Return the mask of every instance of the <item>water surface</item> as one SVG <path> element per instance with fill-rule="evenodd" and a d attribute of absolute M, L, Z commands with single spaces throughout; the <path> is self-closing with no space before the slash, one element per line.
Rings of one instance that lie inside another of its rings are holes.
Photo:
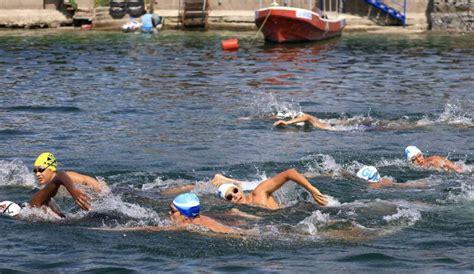
<path fill-rule="evenodd" d="M 69 218 L 59 222 L 47 216 L 14 219 L 0 216 L 0 228 L 3 232 L 0 271 L 209 271 L 328 272 L 377 272 L 389 269 L 395 272 L 420 272 L 473 271 L 473 165 L 474 36 L 424 34 L 408 35 L 348 33 L 339 38 L 323 42 L 285 45 L 266 44 L 251 33 L 237 34 L 242 47 L 236 52 L 222 52 L 220 40 L 234 37 L 235 33 L 191 32 L 163 32 L 155 36 L 96 32 L 28 32 L 2 31 L 0 35 L 0 159 L 0 200 L 26 202 L 37 189 L 32 172 L 32 162 L 42 151 L 53 151 L 62 164 L 61 169 L 72 170 L 99 177 L 111 186 L 111 195 L 95 200 L 93 210 L 87 214 L 79 211 L 70 198 L 61 196 L 56 199 Z M 318 207 L 305 192 L 290 183 L 276 195 L 287 208 L 273 212 L 239 205 L 240 210 L 264 217 L 241 226 L 258 231 L 259 236 L 238 238 L 208 236 L 195 232 L 125 233 L 89 230 L 93 227 L 135 226 L 141 224 L 163 225 L 167 218 L 166 204 L 173 198 L 161 195 L 160 190 L 173 186 L 196 183 L 204 213 L 226 221 L 233 220 L 218 215 L 233 207 L 215 196 L 209 180 L 216 172 L 249 181 L 257 181 L 289 168 L 295 168 L 309 177 L 311 182 L 332 199 L 330 207 Z M 348 175 L 364 164 L 376 165 L 383 176 L 389 176 L 401 182 L 426 178 L 430 183 L 426 189 L 399 189 L 369 190 L 364 182 Z M 465 167 L 466 173 L 459 174 L 415 168 L 403 159 L 403 149 L 412 143 L 428 154 L 443 155 Z M 306 127 L 272 128 L 275 112 L 293 112 L 304 111 L 333 123 L 333 131 L 323 131 Z"/>

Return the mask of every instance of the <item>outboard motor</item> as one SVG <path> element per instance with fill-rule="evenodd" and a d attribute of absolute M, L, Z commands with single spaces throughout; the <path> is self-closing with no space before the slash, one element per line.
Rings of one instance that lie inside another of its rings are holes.
<path fill-rule="evenodd" d="M 127 0 L 111 0 L 110 5 L 109 13 L 113 19 L 119 19 L 125 16 L 127 12 Z"/>
<path fill-rule="evenodd" d="M 144 0 L 128 0 L 128 14 L 132 17 L 139 17 L 145 14 Z"/>

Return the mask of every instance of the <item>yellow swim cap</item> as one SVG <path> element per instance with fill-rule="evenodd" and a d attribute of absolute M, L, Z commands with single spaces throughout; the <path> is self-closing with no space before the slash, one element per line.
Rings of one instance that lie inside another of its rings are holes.
<path fill-rule="evenodd" d="M 56 158 L 52 153 L 48 152 L 44 152 L 39 155 L 34 164 L 34 166 L 49 168 L 54 171 L 58 170 L 57 169 L 57 162 Z"/>

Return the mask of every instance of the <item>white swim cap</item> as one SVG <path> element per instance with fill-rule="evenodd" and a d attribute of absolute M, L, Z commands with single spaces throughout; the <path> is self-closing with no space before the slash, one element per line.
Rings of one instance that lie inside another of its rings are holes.
<path fill-rule="evenodd" d="M 416 146 L 407 146 L 405 150 L 405 156 L 407 160 L 411 160 L 411 159 L 419 154 L 423 154 L 422 153 Z"/>
<path fill-rule="evenodd" d="M 239 188 L 236 185 L 227 183 L 226 184 L 222 184 L 218 189 L 217 193 L 216 194 L 222 198 L 226 200 L 225 195 L 230 188 Z"/>
<path fill-rule="evenodd" d="M 13 217 L 19 214 L 21 210 L 21 207 L 17 204 L 13 202 L 9 201 L 4 201 L 0 202 L 0 213 Z"/>
<path fill-rule="evenodd" d="M 357 173 L 357 177 L 366 180 L 370 182 L 379 182 L 380 178 L 380 176 L 377 170 L 374 166 L 363 166 Z"/>

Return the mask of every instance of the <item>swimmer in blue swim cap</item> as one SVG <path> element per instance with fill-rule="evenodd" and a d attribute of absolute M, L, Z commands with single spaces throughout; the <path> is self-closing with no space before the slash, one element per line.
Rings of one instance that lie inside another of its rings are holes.
<path fill-rule="evenodd" d="M 240 229 L 227 226 L 209 217 L 200 214 L 200 202 L 198 197 L 192 193 L 185 193 L 177 196 L 169 205 L 169 210 L 170 218 L 173 224 L 172 226 L 152 226 L 130 227 L 108 228 L 104 229 L 100 227 L 100 230 L 120 231 L 166 231 L 186 229 L 188 226 L 193 225 L 198 226 L 215 233 L 236 234 L 249 234 L 244 230 L 240 230 Z"/>
<path fill-rule="evenodd" d="M 436 156 L 425 157 L 421 151 L 415 146 L 406 146 L 405 153 L 405 158 L 409 161 L 416 165 L 423 167 L 428 167 L 440 169 L 447 171 L 463 172 L 463 168 L 460 166 L 455 164 L 449 160 L 445 157 L 440 156 Z"/>
<path fill-rule="evenodd" d="M 399 188 L 408 187 L 426 187 L 427 183 L 424 179 L 415 181 L 403 183 L 397 183 L 394 179 L 386 177 L 381 177 L 376 167 L 372 166 L 363 166 L 356 174 L 357 177 L 369 182 L 369 187 L 375 189 L 387 187 L 401 187 Z"/>

